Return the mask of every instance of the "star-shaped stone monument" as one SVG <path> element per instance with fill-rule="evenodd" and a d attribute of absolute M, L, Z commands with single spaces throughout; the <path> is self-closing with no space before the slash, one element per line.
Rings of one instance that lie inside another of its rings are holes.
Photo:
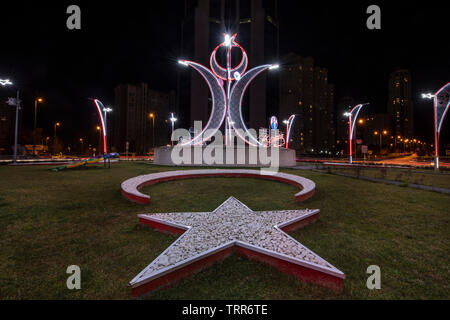
<path fill-rule="evenodd" d="M 147 215 L 139 215 L 140 222 L 162 231 L 166 231 L 182 235 L 170 246 L 134 278 L 130 283 L 133 295 L 137 296 L 185 277 L 208 266 L 234 252 L 252 259 L 271 264 L 281 271 L 289 274 L 293 274 L 301 280 L 318 284 L 340 290 L 345 275 L 339 270 L 294 239 L 285 233 L 317 220 L 319 210 L 305 210 L 267 211 L 255 212 L 233 197 L 231 197 L 212 212 L 186 213 L 167 213 Z"/>

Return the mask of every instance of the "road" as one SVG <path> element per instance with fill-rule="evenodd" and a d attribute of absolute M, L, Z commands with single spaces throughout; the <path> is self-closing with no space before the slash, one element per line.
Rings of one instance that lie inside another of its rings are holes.
<path fill-rule="evenodd" d="M 353 164 L 358 165 L 368 165 L 376 163 L 382 165 L 403 166 L 426 167 L 433 167 L 435 163 L 429 160 L 423 161 L 425 160 L 419 160 L 416 154 L 390 159 L 380 159 L 382 160 L 373 159 L 366 161 L 353 160 Z M 334 163 L 339 164 L 343 164 L 348 163 L 348 160 L 342 160 L 322 159 L 316 158 L 318 159 L 309 158 L 311 159 L 297 159 L 297 161 L 302 162 L 326 162 L 330 164 Z M 446 162 L 440 161 L 440 167 L 445 168 L 450 168 L 450 163 Z"/>

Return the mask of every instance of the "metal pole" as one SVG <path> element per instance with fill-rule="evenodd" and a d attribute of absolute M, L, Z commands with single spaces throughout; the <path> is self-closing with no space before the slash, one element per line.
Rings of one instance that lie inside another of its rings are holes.
<path fill-rule="evenodd" d="M 439 135 L 437 125 L 438 127 L 437 120 L 437 98 L 435 97 L 434 113 L 435 127 L 435 171 L 438 171 L 439 169 Z"/>
<path fill-rule="evenodd" d="M 289 119 L 287 124 L 286 122 L 286 149 L 289 149 L 289 140 L 288 142 L 289 138 L 288 140 L 289 132 Z"/>
<path fill-rule="evenodd" d="M 153 142 L 153 148 L 155 148 L 155 125 L 154 123 L 156 115 L 155 114 L 152 118 L 152 132 L 153 138 L 152 136 L 153 140 L 152 138 Z"/>
<path fill-rule="evenodd" d="M 435 138 L 435 170 L 438 171 L 439 169 L 439 153 L 438 149 L 439 139 L 438 134 L 436 131 Z"/>
<path fill-rule="evenodd" d="M 172 127 L 171 140 L 171 144 L 173 148 L 174 143 L 173 139 L 172 139 L 174 131 L 174 121 L 172 121 Z M 173 115 L 172 116 L 173 118 Z"/>
<path fill-rule="evenodd" d="M 354 134 L 355 132 L 355 139 L 352 139 L 352 144 L 353 142 L 354 140 L 354 145 L 352 145 L 353 150 L 351 150 L 355 152 L 355 158 L 357 158 L 357 122 L 355 118 L 355 124 L 356 128 L 353 127 L 352 130 Z"/>
<path fill-rule="evenodd" d="M 15 135 L 14 152 L 13 163 L 16 164 L 17 158 L 17 154 L 18 136 L 18 125 L 19 113 L 20 105 L 19 94 L 19 90 L 17 90 L 16 106 L 16 110 L 15 129 Z"/>
<path fill-rule="evenodd" d="M 349 163 L 352 164 L 352 124 L 352 117 L 350 113 L 349 118 Z"/>
<path fill-rule="evenodd" d="M 226 131 L 226 143 L 228 146 L 228 141 L 230 141 L 229 143 L 231 146 L 231 132 L 229 108 L 230 95 L 231 83 L 231 79 L 230 81 L 231 75 L 231 59 L 232 41 L 234 40 L 230 40 L 230 44 L 227 48 L 227 93 L 226 91 L 227 97 L 227 112 L 225 129 Z"/>
<path fill-rule="evenodd" d="M 37 115 L 37 99 L 35 99 L 35 106 L 34 119 L 34 123 L 33 140 L 33 155 L 35 155 L 36 136 L 36 131 Z"/>
<path fill-rule="evenodd" d="M 104 125 L 105 129 L 104 127 L 105 133 L 104 131 L 105 137 L 105 141 L 104 139 L 105 144 L 104 149 L 107 154 L 107 143 L 106 145 L 107 139 L 107 113 L 108 112 L 104 111 L 105 117 L 105 121 Z"/>

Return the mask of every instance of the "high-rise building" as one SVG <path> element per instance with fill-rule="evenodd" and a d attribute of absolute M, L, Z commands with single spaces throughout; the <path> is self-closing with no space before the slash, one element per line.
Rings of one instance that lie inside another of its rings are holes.
<path fill-rule="evenodd" d="M 394 136 L 413 137 L 414 132 L 413 113 L 412 90 L 411 75 L 408 70 L 397 70 L 389 75 L 389 95 L 387 109 L 392 119 L 392 125 Z"/>
<path fill-rule="evenodd" d="M 322 153 L 323 154 L 331 152 L 336 149 L 335 140 L 334 101 L 334 86 L 328 82 L 328 71 L 324 68 L 314 66 L 314 59 L 311 57 L 302 57 L 296 54 L 290 53 L 282 59 L 282 67 L 280 70 L 280 86 L 281 90 L 279 115 L 281 120 L 287 119 L 290 115 L 295 114 L 297 115 L 291 130 L 289 146 L 298 150 L 304 153 Z"/>
<path fill-rule="evenodd" d="M 278 63 L 278 31 L 277 0 L 185 0 L 185 15 L 182 25 L 182 43 L 181 58 L 189 59 L 208 66 L 211 51 L 223 41 L 223 33 L 231 34 L 238 33 L 236 40 L 247 52 L 249 59 L 249 68 L 266 63 Z M 243 101 L 243 111 L 244 119 L 248 126 L 257 130 L 261 127 L 268 127 L 268 117 L 278 108 L 279 92 L 279 80 L 276 72 L 260 74 L 252 83 Z M 178 113 L 186 117 L 185 110 L 190 110 L 190 126 L 195 121 L 202 121 L 204 126 L 210 116 L 211 102 L 207 85 L 201 76 L 196 72 L 191 70 L 190 74 L 180 72 L 177 105 Z M 236 48 L 233 52 L 233 64 L 238 65 L 240 58 L 240 51 Z M 220 64 L 227 65 L 223 60 L 225 52 L 217 56 Z"/>
<path fill-rule="evenodd" d="M 134 152 L 138 154 L 147 153 L 153 146 L 153 131 L 154 135 L 155 146 L 168 145 L 170 136 L 169 126 L 166 121 L 174 105 L 174 93 L 168 94 L 149 89 L 146 83 L 136 85 L 127 84 L 119 85 L 115 88 L 115 101 L 113 113 L 111 113 L 112 123 L 112 130 L 109 130 L 110 133 L 111 145 L 116 150 L 122 152 L 126 150 L 126 142 L 129 142 L 129 152 Z M 153 113 L 153 117 L 149 116 Z M 153 122 L 155 126 L 153 129 Z"/>

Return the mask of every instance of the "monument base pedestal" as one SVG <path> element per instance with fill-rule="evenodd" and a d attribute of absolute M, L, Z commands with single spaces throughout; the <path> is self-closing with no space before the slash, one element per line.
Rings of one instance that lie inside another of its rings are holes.
<path fill-rule="evenodd" d="M 154 164 L 172 166 L 200 166 L 223 167 L 291 167 L 296 166 L 296 155 L 295 150 L 282 148 L 260 148 L 245 146 L 216 147 L 208 146 L 203 146 L 165 147 L 155 147 L 154 154 Z"/>

